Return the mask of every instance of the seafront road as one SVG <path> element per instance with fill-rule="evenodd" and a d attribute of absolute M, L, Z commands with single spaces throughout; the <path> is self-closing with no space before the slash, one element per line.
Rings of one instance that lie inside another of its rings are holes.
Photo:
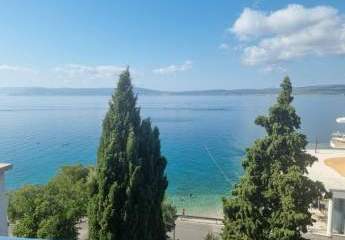
<path fill-rule="evenodd" d="M 180 216 L 176 221 L 175 235 L 175 239 L 178 240 L 203 240 L 207 234 L 207 233 L 211 232 L 216 235 L 219 235 L 223 226 L 221 221 L 209 220 L 193 218 L 185 218 Z M 170 238 L 173 239 L 173 232 L 169 234 Z"/>

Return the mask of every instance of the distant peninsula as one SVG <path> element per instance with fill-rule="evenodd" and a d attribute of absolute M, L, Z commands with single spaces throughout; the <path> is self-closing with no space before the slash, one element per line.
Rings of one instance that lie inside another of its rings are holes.
<path fill-rule="evenodd" d="M 113 93 L 113 88 L 56 88 L 34 87 L 0 87 L 0 96 L 109 96 Z M 157 96 L 161 95 L 182 96 L 228 96 L 235 95 L 273 95 L 278 93 L 279 89 L 277 88 L 249 89 L 240 89 L 226 90 L 222 89 L 187 91 L 164 91 L 141 88 L 135 88 L 135 92 L 139 95 L 144 95 Z M 345 85 L 339 84 L 335 85 L 320 85 L 300 87 L 293 88 L 296 95 L 345 95 Z"/>

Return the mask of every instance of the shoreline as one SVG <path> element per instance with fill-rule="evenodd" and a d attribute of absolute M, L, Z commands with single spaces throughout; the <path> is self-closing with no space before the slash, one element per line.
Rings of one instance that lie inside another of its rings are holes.
<path fill-rule="evenodd" d="M 183 215 L 183 209 L 185 215 L 200 217 L 223 218 L 223 205 L 222 198 L 231 196 L 231 190 L 229 186 L 229 192 L 222 194 L 211 194 L 193 195 L 192 197 L 179 195 L 169 194 L 168 192 L 167 197 L 168 201 L 172 203 L 176 207 L 178 215 Z M 334 150 L 325 144 L 320 144 L 316 151 L 327 151 Z M 306 152 L 311 154 L 315 152 L 315 148 L 312 144 L 308 144 L 308 146 L 305 150 Z"/>
<path fill-rule="evenodd" d="M 206 194 L 185 198 L 180 197 L 182 196 L 169 194 L 167 196 L 168 202 L 172 203 L 176 207 L 178 215 L 188 215 L 201 217 L 222 218 L 223 216 L 223 205 L 222 198 L 228 196 L 225 194 L 210 194 L 204 195 Z"/>

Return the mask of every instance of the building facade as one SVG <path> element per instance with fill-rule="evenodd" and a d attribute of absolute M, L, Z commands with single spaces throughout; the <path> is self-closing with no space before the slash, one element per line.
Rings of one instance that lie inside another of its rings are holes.
<path fill-rule="evenodd" d="M 7 210 L 7 206 L 8 202 L 5 190 L 5 172 L 10 169 L 12 168 L 12 164 L 0 163 L 0 236 L 7 236 L 8 234 L 8 227 Z"/>
<path fill-rule="evenodd" d="M 322 182 L 325 186 L 326 190 L 330 192 L 332 197 L 322 202 L 319 214 L 315 214 L 317 222 L 313 225 L 318 227 L 313 229 L 313 232 L 324 235 L 330 239 L 335 239 L 341 237 L 345 237 L 345 150 L 327 149 L 323 149 L 325 150 L 309 151 L 309 153 L 315 156 L 318 160 L 308 170 L 308 176 L 313 180 Z"/>

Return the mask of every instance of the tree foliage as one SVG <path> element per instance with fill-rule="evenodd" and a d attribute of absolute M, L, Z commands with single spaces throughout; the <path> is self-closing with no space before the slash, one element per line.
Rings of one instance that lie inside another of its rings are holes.
<path fill-rule="evenodd" d="M 219 237 L 214 234 L 211 232 L 210 232 L 205 236 L 204 240 L 219 240 Z"/>
<path fill-rule="evenodd" d="M 224 219 L 223 239 L 246 240 L 294 240 L 303 239 L 302 235 L 313 222 L 309 209 L 310 204 L 325 192 L 321 183 L 310 180 L 306 175 L 308 166 L 312 165 L 316 158 L 308 154 L 305 150 L 307 143 L 306 136 L 299 132 L 301 121 L 294 108 L 291 104 L 293 100 L 291 82 L 287 76 L 281 84 L 281 91 L 275 104 L 270 108 L 268 116 L 260 116 L 255 120 L 256 124 L 265 128 L 267 134 L 261 139 L 256 140 L 253 146 L 247 150 L 243 165 L 245 172 L 239 183 L 234 187 L 231 198 L 224 200 Z"/>
<path fill-rule="evenodd" d="M 168 201 L 166 199 L 163 203 L 162 207 L 164 224 L 165 224 L 166 232 L 171 232 L 175 227 L 175 222 L 177 218 L 177 210 L 175 206 Z"/>
<path fill-rule="evenodd" d="M 81 218 L 86 215 L 88 198 L 87 183 L 89 168 L 78 165 L 76 166 L 69 166 L 63 167 L 55 177 L 46 185 L 27 185 L 15 191 L 10 193 L 8 213 L 9 219 L 14 225 L 13 235 L 23 237 L 68 240 L 77 239 L 77 229 L 76 225 Z"/>
<path fill-rule="evenodd" d="M 161 154 L 158 128 L 153 128 L 149 119 L 141 120 L 140 111 L 136 104 L 137 99 L 133 92 L 129 71 L 128 69 L 121 74 L 116 90 L 109 104 L 109 109 L 103 122 L 103 129 L 99 147 L 96 171 L 92 179 L 91 190 L 92 197 L 89 208 L 89 224 L 90 240 L 112 240 L 139 239 L 144 240 L 165 239 L 165 229 L 161 207 L 167 185 L 167 180 L 165 174 L 166 160 Z"/>

